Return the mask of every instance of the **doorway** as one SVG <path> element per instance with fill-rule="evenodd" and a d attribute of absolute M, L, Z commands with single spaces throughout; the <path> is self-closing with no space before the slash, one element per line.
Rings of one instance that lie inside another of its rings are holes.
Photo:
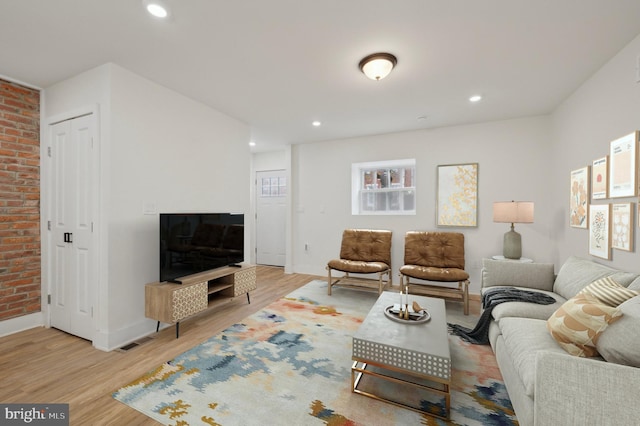
<path fill-rule="evenodd" d="M 94 220 L 94 202 L 97 196 L 95 185 L 96 156 L 95 113 L 91 113 L 54 123 L 49 126 L 49 145 L 47 151 L 49 163 L 50 220 L 46 223 L 49 231 L 48 259 L 51 273 L 49 286 L 50 302 L 50 326 L 88 340 L 93 340 L 95 331 L 94 320 L 94 298 L 97 291 L 97 274 L 94 229 L 97 225 Z"/>
<path fill-rule="evenodd" d="M 284 266 L 286 255 L 285 243 L 286 223 L 286 199 L 288 188 L 288 184 L 285 170 L 273 170 L 256 172 L 256 263 L 260 265 Z"/>

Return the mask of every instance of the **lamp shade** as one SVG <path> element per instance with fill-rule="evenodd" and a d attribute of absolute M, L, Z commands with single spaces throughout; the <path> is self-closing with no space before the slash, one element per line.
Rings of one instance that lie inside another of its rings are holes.
<path fill-rule="evenodd" d="M 493 209 L 493 221 L 500 223 L 533 223 L 534 219 L 534 203 L 526 201 L 507 201 L 505 202 L 494 202 Z"/>
<path fill-rule="evenodd" d="M 388 75 L 397 63 L 397 59 L 394 55 L 387 53 L 375 53 L 364 58 L 359 62 L 359 67 L 364 74 L 369 78 L 373 80 L 378 80 L 382 79 Z"/>

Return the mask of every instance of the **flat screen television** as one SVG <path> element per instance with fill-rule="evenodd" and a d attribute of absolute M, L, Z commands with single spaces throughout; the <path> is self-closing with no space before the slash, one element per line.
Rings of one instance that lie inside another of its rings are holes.
<path fill-rule="evenodd" d="M 160 248 L 159 257 L 160 263 L 159 281 L 165 281 L 181 283 L 180 278 L 201 272 L 230 265 L 236 265 L 244 261 L 244 215 L 227 213 L 161 213 L 159 223 Z"/>

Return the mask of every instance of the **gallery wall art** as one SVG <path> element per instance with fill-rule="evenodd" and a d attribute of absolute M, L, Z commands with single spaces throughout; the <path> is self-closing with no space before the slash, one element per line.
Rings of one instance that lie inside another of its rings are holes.
<path fill-rule="evenodd" d="M 619 203 L 612 205 L 611 238 L 611 244 L 612 248 L 628 251 L 633 251 L 633 213 L 634 209 L 632 203 Z"/>
<path fill-rule="evenodd" d="M 477 227 L 478 186 L 478 163 L 439 165 L 437 168 L 437 210 L 436 214 L 437 222 L 437 226 L 442 227 Z"/>
<path fill-rule="evenodd" d="M 569 220 L 571 227 L 589 229 L 589 254 L 605 259 L 610 260 L 612 255 L 612 249 L 633 252 L 635 243 L 634 222 L 640 227 L 640 199 L 637 206 L 634 202 L 640 194 L 640 131 L 635 131 L 608 143 L 609 153 L 592 161 L 591 164 L 571 171 Z M 605 201 L 624 197 L 631 200 L 616 200 L 617 202 Z"/>
<path fill-rule="evenodd" d="M 632 133 L 611 142 L 609 158 L 610 164 L 609 189 L 609 197 L 612 198 L 637 196 L 638 192 L 637 183 L 638 151 L 638 131 Z"/>
<path fill-rule="evenodd" d="M 570 199 L 570 226 L 578 228 L 588 228 L 588 213 L 589 191 L 589 167 L 587 166 L 571 172 L 570 186 L 571 190 Z"/>
<path fill-rule="evenodd" d="M 610 259 L 610 204 L 605 204 L 601 205 L 590 205 L 589 210 L 589 252 L 591 255 L 605 259 Z"/>
<path fill-rule="evenodd" d="M 608 156 L 606 156 L 593 161 L 591 175 L 591 181 L 592 199 L 595 200 L 604 199 L 608 198 L 608 179 L 609 173 L 608 160 Z"/>

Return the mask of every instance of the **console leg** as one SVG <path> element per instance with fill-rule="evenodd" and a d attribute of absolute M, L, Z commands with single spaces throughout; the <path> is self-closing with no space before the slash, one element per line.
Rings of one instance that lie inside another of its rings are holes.
<path fill-rule="evenodd" d="M 250 300 L 250 296 L 248 291 L 246 294 L 247 295 L 247 299 L 249 304 L 251 303 Z"/>
<path fill-rule="evenodd" d="M 160 321 L 157 321 L 156 333 L 159 331 Z"/>
<path fill-rule="evenodd" d="M 179 338 L 179 322 L 176 322 L 176 338 Z"/>

